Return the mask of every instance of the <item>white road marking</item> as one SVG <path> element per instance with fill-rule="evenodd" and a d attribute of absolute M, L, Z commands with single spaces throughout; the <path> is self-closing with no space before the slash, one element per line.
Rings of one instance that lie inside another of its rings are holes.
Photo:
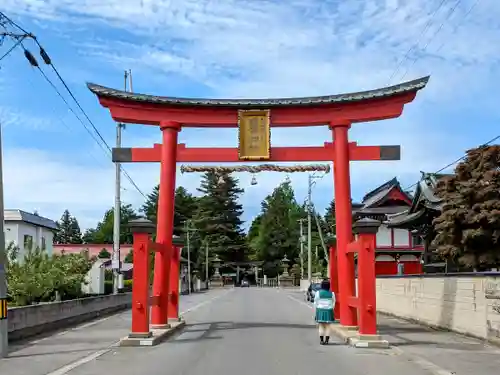
<path fill-rule="evenodd" d="M 106 348 L 108 349 L 102 349 L 78 360 L 45 375 L 64 375 L 68 373 L 70 371 L 78 367 L 91 361 L 96 359 L 111 350 L 111 348 Z"/>
<path fill-rule="evenodd" d="M 307 307 L 311 309 L 315 308 L 314 307 L 313 305 L 306 302 L 298 299 L 290 295 L 287 295 L 287 297 Z"/>
<path fill-rule="evenodd" d="M 78 331 L 96 325 L 116 316 L 117 315 L 112 315 L 80 325 L 74 327 L 63 331 L 61 331 L 55 334 L 55 336 L 60 336 L 65 335 L 71 332 Z M 50 339 L 54 337 L 54 335 L 51 335 L 46 337 L 27 342 L 30 345 L 37 344 L 46 340 Z"/>
<path fill-rule="evenodd" d="M 407 357 L 414 363 L 420 367 L 434 375 L 454 375 L 455 373 L 447 370 L 419 356 L 412 354 L 411 355 L 398 347 L 394 346 L 390 348 L 394 352 L 399 355 L 403 355 Z"/>
<path fill-rule="evenodd" d="M 236 289 L 230 289 L 225 292 L 216 296 L 215 296 L 208 300 L 202 302 L 180 313 L 179 315 L 185 315 L 185 314 L 193 311 L 203 306 L 213 302 L 218 299 L 222 297 L 235 290 Z"/>
<path fill-rule="evenodd" d="M 54 371 L 50 372 L 44 375 L 64 375 L 76 368 L 81 366 L 96 359 L 110 351 L 118 345 L 120 341 L 116 341 L 108 347 L 104 349 L 97 351 L 64 366 Z M 223 293 L 213 297 L 194 306 L 184 311 L 180 312 L 181 316 L 193 311 L 201 307 L 213 302 L 218 299 L 226 295 L 235 289 L 230 289 Z M 60 332 L 58 335 L 64 334 L 73 330 L 78 330 L 83 328 L 87 328 L 94 325 L 111 318 L 113 316 L 110 316 L 94 322 L 87 323 L 83 325 L 77 327 L 71 330 Z M 44 340 L 49 338 L 49 337 L 42 339 L 30 342 L 32 343 L 36 343 Z"/>

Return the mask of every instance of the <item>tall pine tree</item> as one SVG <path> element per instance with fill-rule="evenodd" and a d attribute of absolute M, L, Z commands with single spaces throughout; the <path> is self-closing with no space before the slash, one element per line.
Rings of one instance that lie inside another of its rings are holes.
<path fill-rule="evenodd" d="M 239 188 L 237 179 L 226 173 L 219 174 L 215 172 L 207 172 L 202 178 L 199 190 L 203 195 L 198 202 L 198 208 L 196 214 L 193 219 L 193 223 L 198 233 L 202 245 L 208 244 L 212 257 L 216 254 L 224 261 L 242 261 L 247 258 L 245 237 L 241 227 L 242 223 L 241 216 L 243 212 L 241 204 L 238 203 L 239 196 L 243 193 L 243 189 Z"/>
<path fill-rule="evenodd" d="M 113 242 L 114 209 L 112 208 L 105 212 L 103 219 L 97 226 L 95 229 L 88 229 L 83 237 L 85 243 L 100 244 L 112 244 Z M 128 229 L 128 224 L 130 220 L 136 219 L 139 217 L 130 204 L 125 204 L 121 206 L 120 215 L 120 244 L 131 244 L 133 241 L 132 233 Z"/>
<path fill-rule="evenodd" d="M 265 261 L 264 270 L 269 276 L 274 277 L 280 270 L 280 263 L 285 254 L 293 262 L 299 255 L 299 219 L 305 217 L 304 211 L 295 198 L 293 189 L 290 182 L 286 181 L 278 186 L 274 190 L 262 203 L 262 210 L 258 227 L 258 236 L 252 240 L 252 246 L 255 250 L 257 254 L 257 259 Z"/>
<path fill-rule="evenodd" d="M 78 222 L 76 218 L 70 214 L 70 212 L 66 209 L 62 215 L 60 220 L 56 222 L 57 226 L 57 231 L 54 237 L 54 242 L 57 244 L 82 244 L 82 236 L 80 228 Z"/>
<path fill-rule="evenodd" d="M 184 232 L 185 221 L 193 217 L 197 207 L 197 198 L 188 192 L 184 187 L 181 186 L 176 189 L 175 194 L 174 228 L 174 235 L 181 236 Z M 149 195 L 140 210 L 148 219 L 155 223 L 157 220 L 157 216 L 159 192 L 159 185 L 157 185 Z"/>
<path fill-rule="evenodd" d="M 335 234 L 336 232 L 335 217 L 335 202 L 333 199 L 330 203 L 330 205 L 326 208 L 324 218 L 325 234 Z"/>

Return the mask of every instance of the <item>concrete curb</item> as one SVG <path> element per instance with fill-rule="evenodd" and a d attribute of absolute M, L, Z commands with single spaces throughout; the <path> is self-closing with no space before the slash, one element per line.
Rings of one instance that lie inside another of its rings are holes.
<path fill-rule="evenodd" d="M 155 346 L 159 344 L 163 341 L 171 337 L 175 334 L 179 332 L 185 327 L 186 323 L 185 321 L 181 321 L 177 322 L 170 322 L 170 328 L 164 329 L 151 329 L 152 336 L 148 338 L 132 338 L 128 336 L 125 337 L 120 340 L 119 346 L 127 347 L 150 346 Z"/>
<path fill-rule="evenodd" d="M 359 335 L 357 331 L 357 327 L 344 327 L 339 325 L 335 325 L 332 330 L 335 335 L 343 340 L 347 344 L 353 347 L 358 348 L 369 348 L 388 349 L 390 346 L 388 341 L 381 338 L 381 336 L 375 335 Z"/>

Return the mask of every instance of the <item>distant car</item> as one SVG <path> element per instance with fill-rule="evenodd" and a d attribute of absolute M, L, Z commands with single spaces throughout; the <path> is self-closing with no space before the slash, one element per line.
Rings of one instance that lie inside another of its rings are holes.
<path fill-rule="evenodd" d="M 241 287 L 250 287 L 249 281 L 247 280 L 242 280 L 240 286 Z"/>
<path fill-rule="evenodd" d="M 309 302 L 314 302 L 314 298 L 315 292 L 319 290 L 321 286 L 321 284 L 317 283 L 311 283 L 306 292 L 306 300 Z"/>

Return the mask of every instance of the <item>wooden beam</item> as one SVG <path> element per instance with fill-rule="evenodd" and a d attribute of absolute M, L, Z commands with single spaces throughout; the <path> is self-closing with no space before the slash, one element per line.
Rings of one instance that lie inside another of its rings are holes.
<path fill-rule="evenodd" d="M 330 162 L 334 161 L 334 143 L 326 142 L 323 146 L 301 147 L 271 147 L 271 158 L 261 162 Z M 184 144 L 179 144 L 177 150 L 177 162 L 184 163 L 198 163 L 202 162 L 207 163 L 246 163 L 247 161 L 238 159 L 238 148 L 208 148 L 188 147 Z M 358 146 L 355 142 L 349 143 L 350 161 L 359 161 L 394 160 L 400 160 L 400 146 Z M 151 148 L 114 148 L 112 157 L 114 162 L 160 162 L 161 144 L 156 144 Z"/>

